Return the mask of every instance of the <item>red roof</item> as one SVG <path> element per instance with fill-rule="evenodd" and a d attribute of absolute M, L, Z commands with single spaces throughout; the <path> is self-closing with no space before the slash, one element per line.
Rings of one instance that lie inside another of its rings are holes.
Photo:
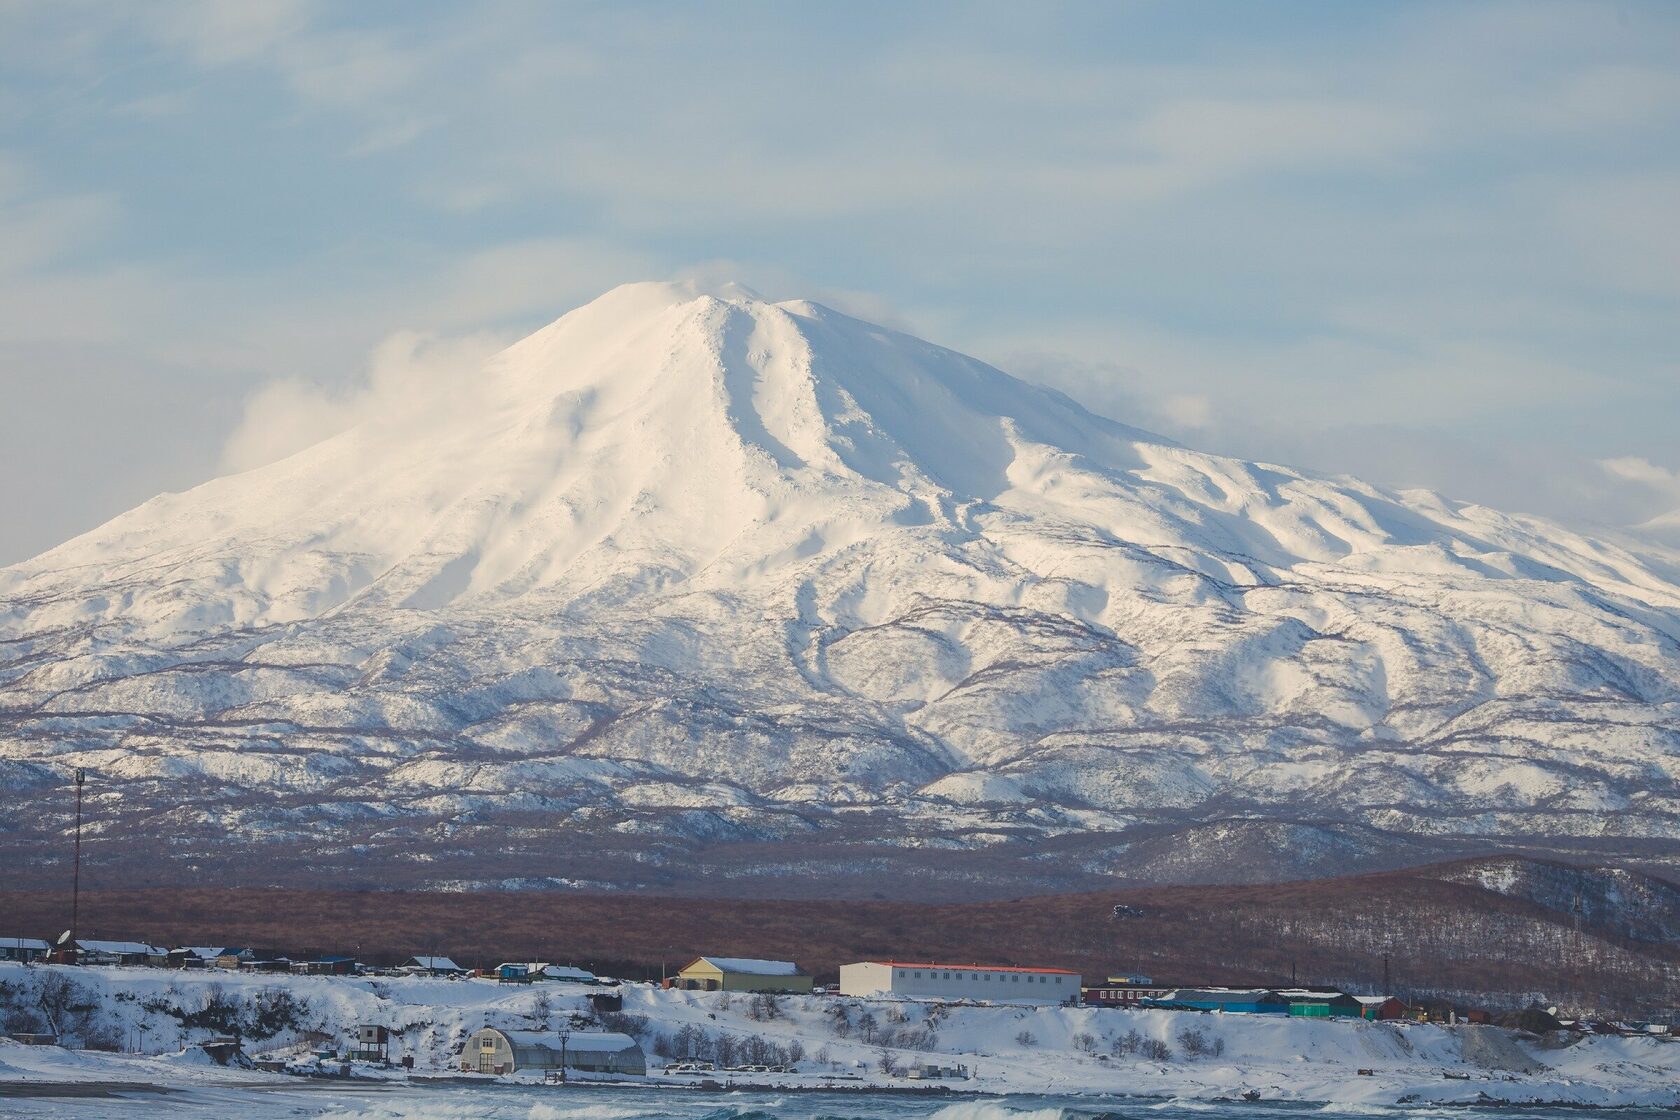
<path fill-rule="evenodd" d="M 1055 968 L 1039 968 L 959 963 L 884 961 L 868 961 L 860 963 L 875 964 L 892 967 L 939 969 L 957 969 L 992 972 L 1079 975 L 1071 970 Z"/>

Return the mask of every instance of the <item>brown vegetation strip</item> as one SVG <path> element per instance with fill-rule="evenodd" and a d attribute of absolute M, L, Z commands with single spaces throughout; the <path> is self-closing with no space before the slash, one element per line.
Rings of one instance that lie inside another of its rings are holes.
<path fill-rule="evenodd" d="M 393 963 L 414 952 L 448 954 L 469 967 L 524 959 L 579 964 L 634 978 L 653 978 L 701 953 L 795 960 L 824 979 L 846 961 L 879 958 L 1067 966 L 1094 978 L 1134 970 L 1168 983 L 1284 984 L 1292 979 L 1376 990 L 1386 954 L 1400 994 L 1545 993 L 1558 1000 L 1612 1001 L 1624 1007 L 1677 1002 L 1680 948 L 1630 941 L 1602 928 L 1575 932 L 1570 916 L 1465 884 L 1449 883 L 1419 870 L 1260 886 L 1169 887 L 959 904 L 872 901 L 673 898 L 640 894 L 352 892 L 280 889 L 156 888 L 83 892 L 81 935 L 144 939 L 160 944 L 243 945 L 292 954 L 343 952 L 369 963 Z M 68 924 L 68 899 L 64 891 L 0 890 L 0 933 L 51 937 Z M 1116 903 L 1138 909 L 1142 916 L 1113 917 Z"/>

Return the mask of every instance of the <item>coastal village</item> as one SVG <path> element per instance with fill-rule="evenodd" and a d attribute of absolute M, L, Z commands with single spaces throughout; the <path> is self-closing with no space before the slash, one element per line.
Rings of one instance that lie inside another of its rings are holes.
<path fill-rule="evenodd" d="M 1363 993 L 1317 986 L 1247 987 L 1160 984 L 1141 975 L 1116 975 L 1089 982 L 1073 970 L 1053 966 L 883 959 L 844 963 L 830 983 L 794 962 L 704 954 L 653 982 L 621 980 L 570 964 L 515 960 L 469 967 L 436 952 L 378 966 L 345 954 L 290 955 L 237 946 L 159 946 L 141 940 L 0 938 L 0 991 L 0 1033 L 12 1043 L 103 1051 L 145 1044 L 145 1037 L 75 1037 L 72 1015 L 52 1015 L 46 995 L 7 1001 L 8 974 L 47 972 L 61 976 L 148 972 L 260 978 L 303 977 L 382 984 L 420 979 L 536 991 L 532 1014 L 517 1022 L 485 1017 L 473 1030 L 461 1027 L 439 1055 L 433 1046 L 428 1069 L 400 1039 L 404 1024 L 389 1021 L 291 1022 L 275 1011 L 267 1037 L 255 1037 L 232 1012 L 219 1018 L 202 1008 L 177 1012 L 179 1043 L 219 1065 L 316 1077 L 376 1076 L 381 1069 L 469 1078 L 673 1079 L 700 1087 L 781 1083 L 775 1079 L 814 1075 L 830 1088 L 859 1078 L 858 1061 L 836 1062 L 817 1042 L 736 1039 L 688 1024 L 669 1034 L 650 1028 L 647 1017 L 626 1013 L 627 993 L 710 998 L 715 1009 L 743 1011 L 754 1022 L 786 1017 L 786 999 L 819 1011 L 825 1026 L 880 1050 L 870 1082 L 955 1086 L 972 1078 L 976 1055 L 931 1046 L 935 1030 L 953 1008 L 1018 1015 L 1036 1007 L 1173 1013 L 1186 1025 L 1165 1032 L 1171 1043 L 1132 1032 L 1105 1042 L 1088 1032 L 1071 1036 L 1068 1044 L 1096 1063 L 1132 1058 L 1159 1061 L 1220 1057 L 1225 1042 L 1195 1026 L 1204 1017 L 1501 1026 L 1532 1037 L 1611 1036 L 1680 1041 L 1668 1023 L 1570 1019 L 1542 1007 L 1502 1014 L 1432 1001 L 1409 1002 L 1382 990 Z M 921 1008 L 921 1027 L 897 1030 L 884 1024 L 907 1021 L 906 1007 Z M 1038 1044 L 1025 1027 L 1014 1036 L 1021 1049 Z M 161 1011 L 170 1005 L 155 998 L 148 1006 Z"/>

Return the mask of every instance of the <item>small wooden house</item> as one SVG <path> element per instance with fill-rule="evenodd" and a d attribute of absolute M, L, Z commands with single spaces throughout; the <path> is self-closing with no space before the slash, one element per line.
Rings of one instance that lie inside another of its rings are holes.
<path fill-rule="evenodd" d="M 360 1024 L 353 1029 L 349 1051 L 349 1057 L 353 1060 L 371 1062 L 388 1063 L 390 1032 L 384 1025 Z"/>
<path fill-rule="evenodd" d="M 17 937 L 0 937 L 0 961 L 27 963 L 43 960 L 50 954 L 51 948 L 45 940 Z"/>
<path fill-rule="evenodd" d="M 1396 996 L 1361 996 L 1355 997 L 1360 1003 L 1362 1017 L 1371 1020 L 1398 1020 L 1411 1017 L 1412 1009 Z"/>
<path fill-rule="evenodd" d="M 163 967 L 168 964 L 169 950 L 142 942 L 79 939 L 75 942 L 77 961 L 85 965 L 152 966 Z"/>

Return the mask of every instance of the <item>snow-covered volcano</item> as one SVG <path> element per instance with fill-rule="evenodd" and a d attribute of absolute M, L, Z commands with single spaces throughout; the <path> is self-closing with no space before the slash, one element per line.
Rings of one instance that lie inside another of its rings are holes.
<path fill-rule="evenodd" d="M 1068 886 L 1110 873 L 1241 874 L 1254 858 L 1305 871 L 1437 852 L 1469 837 L 1661 850 L 1680 833 L 1680 555 L 1588 539 L 1555 525 L 1442 499 L 1196 452 L 1106 419 L 967 357 L 815 305 L 644 283 L 618 288 L 503 351 L 479 373 L 271 465 L 152 501 L 0 576 L 0 847 L 37 862 L 64 806 L 64 773 L 84 765 L 109 857 L 237 867 L 258 880 L 312 864 L 400 869 L 413 882 L 520 880 L 684 885 L 712 875 L 855 879 L 894 894 L 989 877 Z"/>

